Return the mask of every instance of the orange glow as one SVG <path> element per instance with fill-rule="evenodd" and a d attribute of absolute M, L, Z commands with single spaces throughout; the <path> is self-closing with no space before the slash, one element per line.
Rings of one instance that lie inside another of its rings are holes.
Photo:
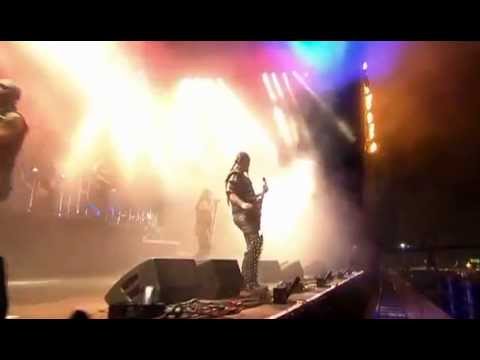
<path fill-rule="evenodd" d="M 367 149 L 368 153 L 373 154 L 377 152 L 378 150 L 378 146 L 376 142 L 372 142 L 368 145 Z"/>
<path fill-rule="evenodd" d="M 373 96 L 371 93 L 365 96 L 365 102 L 367 112 L 372 110 L 373 100 Z"/>
<path fill-rule="evenodd" d="M 25 42 L 19 44 L 44 65 L 56 70 L 58 77 L 78 90 L 78 96 L 84 100 L 85 107 L 79 117 L 80 126 L 73 135 L 72 146 L 64 161 L 65 167 L 60 170 L 68 176 L 74 176 L 86 171 L 100 151 L 97 143 L 102 133 L 106 131 L 112 140 L 116 157 L 128 177 L 141 174 L 141 159 L 149 160 L 162 186 L 162 190 L 188 209 L 204 187 L 208 186 L 217 197 L 224 195 L 224 179 L 238 151 L 247 151 L 252 157 L 251 171 L 252 181 L 258 189 L 263 175 L 268 179 L 270 189 L 264 205 L 263 231 L 270 240 L 265 244 L 266 252 L 277 258 L 281 256 L 288 257 L 290 250 L 302 248 L 298 236 L 310 233 L 311 224 L 302 224 L 312 202 L 311 196 L 315 189 L 315 162 L 308 159 L 294 159 L 290 165 L 282 168 L 277 162 L 278 154 L 273 137 L 262 126 L 262 120 L 224 80 L 216 78 L 180 78 L 171 92 L 167 93 L 153 86 L 131 60 L 119 42 Z M 287 144 L 293 145 L 298 137 L 293 120 L 278 107 L 274 107 L 273 115 L 282 137 Z M 263 74 L 262 78 L 272 101 L 276 99 L 268 74 Z M 223 221 L 231 225 L 231 215 L 226 211 Z M 236 232 L 239 243 L 243 244 L 240 233 Z"/>
<path fill-rule="evenodd" d="M 370 124 L 374 122 L 374 117 L 372 112 L 368 112 L 367 115 L 367 123 Z"/>
<path fill-rule="evenodd" d="M 370 123 L 369 125 L 368 123 L 368 140 L 371 141 L 375 138 L 375 125 L 374 123 Z"/>
<path fill-rule="evenodd" d="M 175 90 L 171 100 L 164 105 L 165 113 L 157 131 L 159 141 L 151 147 L 149 151 L 160 174 L 173 187 L 195 188 L 199 182 L 216 183 L 221 187 L 224 183 L 219 179 L 224 176 L 225 169 L 229 167 L 237 152 L 247 149 L 258 163 L 268 159 L 276 159 L 276 148 L 263 128 L 259 125 L 259 121 L 224 82 L 198 78 L 181 80 Z M 172 173 L 178 174 L 174 177 L 168 175 Z M 192 178 L 191 173 L 197 174 Z"/>

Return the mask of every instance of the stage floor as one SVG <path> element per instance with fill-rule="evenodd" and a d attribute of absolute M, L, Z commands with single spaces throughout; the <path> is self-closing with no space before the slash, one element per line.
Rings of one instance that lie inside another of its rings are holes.
<path fill-rule="evenodd" d="M 334 289 L 345 284 L 346 283 L 363 274 L 363 272 L 357 272 L 344 279 L 335 279 L 331 281 L 330 286 L 318 288 L 314 285 L 306 288 L 306 291 L 296 294 L 292 294 L 289 298 L 288 303 L 284 305 L 274 304 L 265 304 L 252 308 L 248 308 L 237 314 L 225 317 L 231 319 L 276 319 L 281 318 L 310 303 L 313 303 L 328 295 Z"/>
<path fill-rule="evenodd" d="M 9 282 L 8 287 L 10 301 L 9 308 L 9 319 L 64 319 L 69 317 L 75 309 L 81 309 L 86 311 L 94 318 L 107 318 L 107 305 L 103 298 L 106 293 L 118 277 L 106 278 L 83 278 L 67 279 L 63 278 L 53 279 L 31 280 L 13 281 Z"/>
<path fill-rule="evenodd" d="M 9 282 L 9 292 L 10 298 L 9 319 L 67 319 L 75 309 L 81 309 L 87 312 L 93 319 L 106 319 L 108 315 L 108 309 L 103 297 L 117 278 L 103 278 L 99 279 L 89 278 L 82 279 L 49 279 L 33 281 Z M 320 288 L 310 287 L 305 292 L 291 295 L 287 305 L 266 304 L 246 309 L 237 314 L 226 316 L 227 319 L 271 319 L 280 318 L 310 303 L 318 301 L 336 288 L 362 274 L 358 272 L 345 279 L 334 279 L 329 287 Z"/>

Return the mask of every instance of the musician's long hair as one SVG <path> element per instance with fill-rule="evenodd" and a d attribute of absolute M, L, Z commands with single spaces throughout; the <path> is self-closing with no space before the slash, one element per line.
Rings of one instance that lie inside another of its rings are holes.
<path fill-rule="evenodd" d="M 238 153 L 232 166 L 230 170 L 228 175 L 225 180 L 225 187 L 226 187 L 230 178 L 234 172 L 235 167 L 239 164 L 242 159 L 246 159 L 250 160 L 250 156 L 245 152 L 241 152 L 239 153 Z M 227 203 L 229 207 L 230 205 L 230 201 L 227 193 Z M 246 171 L 248 174 L 248 169 Z"/>
<path fill-rule="evenodd" d="M 204 189 L 201 194 L 199 200 L 199 202 L 206 200 L 210 200 L 211 198 L 211 191 L 208 189 Z"/>
<path fill-rule="evenodd" d="M 204 189 L 200 195 L 200 197 L 199 197 L 196 205 L 195 206 L 195 210 L 198 211 L 199 207 L 202 202 L 202 201 L 206 201 L 211 202 L 212 200 L 212 192 L 208 189 Z"/>

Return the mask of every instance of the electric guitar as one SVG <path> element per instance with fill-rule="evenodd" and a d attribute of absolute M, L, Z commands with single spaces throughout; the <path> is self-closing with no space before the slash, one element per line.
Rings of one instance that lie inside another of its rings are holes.
<path fill-rule="evenodd" d="M 269 189 L 265 178 L 263 178 L 263 186 L 262 191 L 260 194 L 256 195 L 256 201 L 254 205 L 255 210 L 260 214 L 261 212 L 262 207 L 265 194 L 269 191 Z"/>

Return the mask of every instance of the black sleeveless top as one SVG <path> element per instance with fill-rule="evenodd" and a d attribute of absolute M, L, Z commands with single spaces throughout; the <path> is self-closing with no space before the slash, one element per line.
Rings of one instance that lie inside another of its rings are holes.
<path fill-rule="evenodd" d="M 253 203 L 257 200 L 255 194 L 251 180 L 243 173 L 236 168 L 234 168 L 227 177 L 226 182 L 226 189 L 227 197 L 232 193 L 236 194 L 243 202 Z M 235 204 L 232 203 L 232 212 L 235 213 L 245 211 Z"/>

